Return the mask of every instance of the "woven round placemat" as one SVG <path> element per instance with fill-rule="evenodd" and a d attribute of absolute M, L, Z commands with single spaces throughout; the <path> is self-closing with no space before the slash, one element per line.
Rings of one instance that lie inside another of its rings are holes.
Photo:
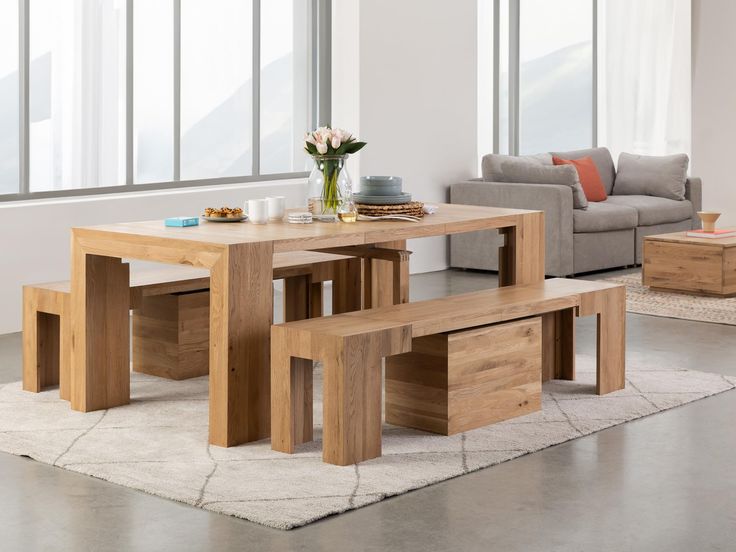
<path fill-rule="evenodd" d="M 389 215 L 391 214 L 396 215 L 401 214 L 406 215 L 419 216 L 420 217 L 424 215 L 423 208 L 423 202 L 413 201 L 405 204 L 393 205 L 381 205 L 355 204 L 359 213 L 371 216 Z"/>

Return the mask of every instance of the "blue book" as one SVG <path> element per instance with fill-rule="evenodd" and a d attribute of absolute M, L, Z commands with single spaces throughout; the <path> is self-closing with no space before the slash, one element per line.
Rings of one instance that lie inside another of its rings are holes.
<path fill-rule="evenodd" d="M 173 217 L 165 219 L 165 226 L 170 227 L 181 227 L 196 226 L 200 223 L 198 217 L 187 217 L 184 216 L 180 217 Z"/>

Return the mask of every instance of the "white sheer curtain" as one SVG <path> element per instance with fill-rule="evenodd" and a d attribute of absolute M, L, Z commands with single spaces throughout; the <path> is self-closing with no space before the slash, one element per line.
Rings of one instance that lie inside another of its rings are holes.
<path fill-rule="evenodd" d="M 125 96 L 125 0 L 33 0 L 30 4 L 30 190 L 38 191 L 120 185 L 125 183 Z"/>
<path fill-rule="evenodd" d="M 691 145 L 691 0 L 599 0 L 598 49 L 598 143 L 610 148 L 615 160 L 622 151 L 652 155 L 684 152 L 689 154 Z"/>

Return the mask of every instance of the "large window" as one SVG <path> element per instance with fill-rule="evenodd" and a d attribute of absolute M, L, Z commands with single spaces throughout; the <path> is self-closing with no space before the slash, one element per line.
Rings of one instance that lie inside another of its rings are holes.
<path fill-rule="evenodd" d="M 491 150 L 505 154 L 529 154 L 576 149 L 605 144 L 616 156 L 622 151 L 657 155 L 690 151 L 690 37 L 691 5 L 687 0 L 478 0 L 479 145 L 480 156 Z"/>
<path fill-rule="evenodd" d="M 521 0 L 519 19 L 519 105 L 518 148 L 520 154 L 578 149 L 592 146 L 593 135 L 593 2 L 589 0 Z"/>
<path fill-rule="evenodd" d="M 0 3 L 0 200 L 191 185 L 228 183 L 306 174 L 301 144 L 305 132 L 315 125 L 329 122 L 329 0 L 23 0 Z"/>
<path fill-rule="evenodd" d="M 500 153 L 531 154 L 545 151 L 583 148 L 591 146 L 595 142 L 594 113 L 595 80 L 594 44 L 595 0 L 495 0 L 496 12 L 493 34 L 497 51 L 497 74 L 495 93 L 498 99 L 495 110 L 494 141 L 496 151 Z"/>

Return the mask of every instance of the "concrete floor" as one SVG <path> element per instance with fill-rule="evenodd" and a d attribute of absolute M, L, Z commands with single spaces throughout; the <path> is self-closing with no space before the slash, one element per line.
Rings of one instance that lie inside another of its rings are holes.
<path fill-rule="evenodd" d="M 477 550 L 572 551 L 603 550 L 672 551 L 736 550 L 736 430 L 736 392 L 729 392 L 565 443 L 506 463 L 284 533 L 223 515 L 215 514 L 10 455 L 0 454 L 0 550 L 188 550 L 332 550 L 473 551 Z M 736 375 L 736 327 L 628 314 L 628 356 L 639 361 Z M 416 300 L 496 286 L 494 277 L 482 273 L 447 271 L 412 277 L 412 298 Z M 20 335 L 0 336 L 0 383 L 20 379 Z M 584 351 L 594 351 L 594 327 L 588 319 L 578 322 L 578 348 Z"/>

